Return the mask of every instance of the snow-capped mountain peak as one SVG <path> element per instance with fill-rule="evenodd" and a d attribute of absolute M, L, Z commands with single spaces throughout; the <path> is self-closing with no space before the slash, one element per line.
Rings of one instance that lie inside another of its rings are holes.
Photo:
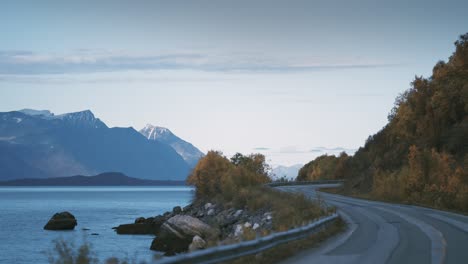
<path fill-rule="evenodd" d="M 73 125 L 85 127 L 100 128 L 107 127 L 100 119 L 95 117 L 93 113 L 89 110 L 85 110 L 83 111 L 69 113 L 55 116 L 56 120 L 57 119 L 65 120 L 64 121 Z"/>
<path fill-rule="evenodd" d="M 166 144 L 170 146 L 186 161 L 189 166 L 193 168 L 201 157 L 204 155 L 202 152 L 191 144 L 183 140 L 175 135 L 168 129 L 164 127 L 155 126 L 148 123 L 144 128 L 138 131 L 149 140 L 154 140 Z"/>
<path fill-rule="evenodd" d="M 52 119 L 62 120 L 67 123 L 73 125 L 83 127 L 98 128 L 107 127 L 100 119 L 95 117 L 93 113 L 89 110 L 79 111 L 80 112 L 75 112 L 56 115 L 48 110 L 23 109 L 19 111 L 26 115 L 38 117 L 49 120 Z"/>
<path fill-rule="evenodd" d="M 150 124 L 148 124 L 139 132 L 141 133 L 150 140 L 155 140 L 170 137 L 175 135 L 168 129 L 164 127 L 155 126 Z"/>
<path fill-rule="evenodd" d="M 94 115 L 90 110 L 86 110 L 82 111 L 63 114 L 55 116 L 55 118 L 59 119 L 68 120 L 74 120 L 89 121 L 93 122 L 97 119 Z"/>
<path fill-rule="evenodd" d="M 24 109 L 17 111 L 27 115 L 34 116 L 52 117 L 54 116 L 54 114 L 48 110 L 43 110 L 28 109 Z"/>

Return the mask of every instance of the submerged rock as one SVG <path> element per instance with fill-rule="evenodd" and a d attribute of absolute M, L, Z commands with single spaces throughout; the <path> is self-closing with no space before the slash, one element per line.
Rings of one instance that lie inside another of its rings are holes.
<path fill-rule="evenodd" d="M 67 212 L 61 212 L 53 215 L 52 217 L 44 227 L 45 230 L 73 230 L 77 224 L 77 220 L 76 219 L 71 213 Z"/>
<path fill-rule="evenodd" d="M 173 254 L 187 251 L 195 236 L 198 236 L 203 239 L 213 238 L 218 236 L 218 231 L 200 220 L 196 218 L 186 215 L 176 215 L 168 220 L 162 225 L 158 236 L 154 239 L 150 248 L 153 250 L 162 251 L 169 255 L 173 255 Z"/>

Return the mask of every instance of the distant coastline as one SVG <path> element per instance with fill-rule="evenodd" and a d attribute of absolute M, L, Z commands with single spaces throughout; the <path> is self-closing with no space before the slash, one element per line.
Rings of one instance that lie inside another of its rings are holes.
<path fill-rule="evenodd" d="M 111 172 L 104 173 L 93 176 L 85 176 L 79 175 L 66 177 L 46 178 L 28 178 L 4 181 L 0 181 L 0 186 L 182 186 L 186 185 L 185 181 L 163 180 L 154 180 L 140 179 L 127 176 L 121 173 Z"/>

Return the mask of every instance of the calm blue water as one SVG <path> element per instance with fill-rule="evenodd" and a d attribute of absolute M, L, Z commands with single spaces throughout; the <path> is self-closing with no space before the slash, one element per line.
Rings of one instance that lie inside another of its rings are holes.
<path fill-rule="evenodd" d="M 154 216 L 169 210 L 178 205 L 183 206 L 188 204 L 192 197 L 192 189 L 188 187 L 0 187 L 0 263 L 48 263 L 48 254 L 53 247 L 53 240 L 61 238 L 81 246 L 83 238 L 90 242 L 98 258 L 102 260 L 112 256 L 134 258 L 141 260 L 149 260 L 154 254 L 149 249 L 153 236 L 117 235 L 111 228 L 120 224 L 133 222 L 136 217 L 143 216 Z M 74 231 L 47 231 L 42 228 L 53 214 L 61 211 L 69 211 L 77 217 L 78 225 Z M 82 228 L 89 228 L 89 231 L 83 231 Z M 97 232 L 98 236 L 90 235 Z"/>

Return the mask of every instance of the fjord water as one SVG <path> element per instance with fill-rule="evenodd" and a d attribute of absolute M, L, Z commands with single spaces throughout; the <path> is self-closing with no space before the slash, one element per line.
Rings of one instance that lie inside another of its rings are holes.
<path fill-rule="evenodd" d="M 60 239 L 73 242 L 77 245 L 81 245 L 84 239 L 90 243 L 97 256 L 101 261 L 111 257 L 115 257 L 142 260 L 150 260 L 155 253 L 149 250 L 153 236 L 139 235 L 117 235 L 111 228 L 126 223 L 132 223 L 136 217 L 142 216 L 146 217 L 153 216 L 163 213 L 178 205 L 183 206 L 187 205 L 192 197 L 192 189 L 188 187 L 169 187 L 0 187 L 0 263 L 34 263 L 39 264 L 48 263 L 48 255 L 54 247 L 53 240 Z M 78 225 L 73 231 L 47 231 L 42 228 L 53 214 L 62 211 L 69 211 L 77 217 Z"/>

